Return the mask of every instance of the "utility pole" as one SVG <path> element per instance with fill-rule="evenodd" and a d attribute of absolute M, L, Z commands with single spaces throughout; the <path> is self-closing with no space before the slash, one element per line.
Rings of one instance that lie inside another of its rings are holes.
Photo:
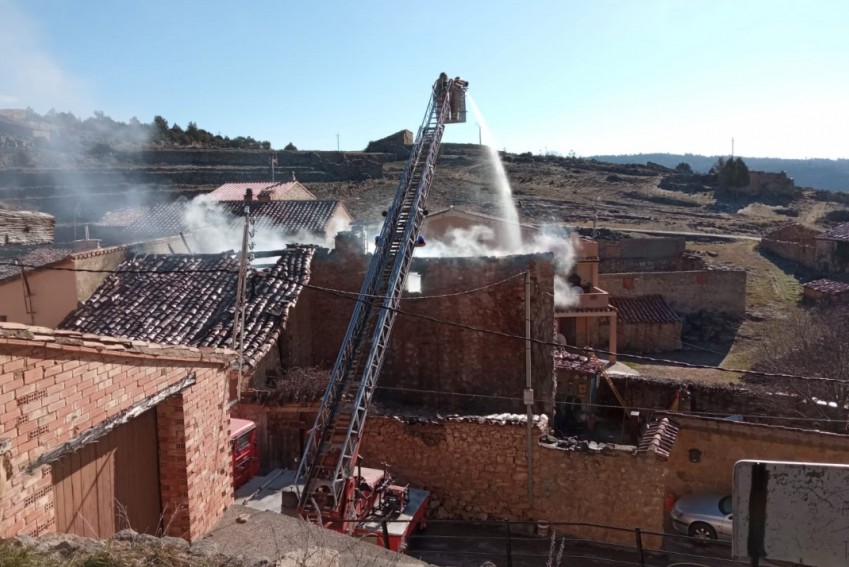
<path fill-rule="evenodd" d="M 532 385 L 531 356 L 531 312 L 530 293 L 531 287 L 530 268 L 525 273 L 525 280 L 524 284 L 525 292 L 525 324 L 526 342 L 525 347 L 526 361 L 526 383 L 524 393 L 524 400 L 527 410 L 527 456 L 528 478 L 528 500 L 529 504 L 533 502 L 534 492 L 534 484 L 533 477 L 534 473 L 533 460 L 533 407 L 534 393 Z"/>
<path fill-rule="evenodd" d="M 732 136 L 731 141 L 731 157 L 733 160 L 734 156 L 734 139 Z"/>
<path fill-rule="evenodd" d="M 238 352 L 237 365 L 236 402 L 240 400 L 243 376 L 244 358 L 244 341 L 246 302 L 246 276 L 248 261 L 248 249 L 254 246 L 252 242 L 249 243 L 249 236 L 253 236 L 250 226 L 251 221 L 250 212 L 250 205 L 246 203 L 244 209 L 245 217 L 237 283 L 236 301 L 234 308 L 234 319 L 232 348 Z"/>
<path fill-rule="evenodd" d="M 338 131 L 336 135 L 337 141 L 337 151 L 340 151 L 340 144 L 339 140 L 340 140 Z"/>

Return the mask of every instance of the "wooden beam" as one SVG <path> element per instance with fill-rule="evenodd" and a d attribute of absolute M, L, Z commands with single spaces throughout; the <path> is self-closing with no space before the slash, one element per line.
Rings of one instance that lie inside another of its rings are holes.
<path fill-rule="evenodd" d="M 54 449 L 43 454 L 38 458 L 22 468 L 23 472 L 30 474 L 38 468 L 57 460 L 66 455 L 73 453 L 79 449 L 102 438 L 119 426 L 151 409 L 169 397 L 196 383 L 196 374 L 192 372 L 177 383 L 140 402 L 117 415 L 105 420 L 99 424 L 88 429 L 76 437 Z"/>

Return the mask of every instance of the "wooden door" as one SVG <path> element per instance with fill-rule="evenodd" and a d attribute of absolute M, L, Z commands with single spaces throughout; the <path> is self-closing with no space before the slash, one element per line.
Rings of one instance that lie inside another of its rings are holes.
<path fill-rule="evenodd" d="M 156 415 L 154 408 L 114 430 L 100 440 L 63 457 L 53 464 L 54 500 L 56 531 L 76 534 L 87 537 L 106 538 L 127 527 L 142 533 L 156 533 L 159 527 L 161 512 Z"/>

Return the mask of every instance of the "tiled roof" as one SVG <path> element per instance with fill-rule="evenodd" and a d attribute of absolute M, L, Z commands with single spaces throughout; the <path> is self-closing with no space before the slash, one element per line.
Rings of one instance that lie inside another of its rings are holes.
<path fill-rule="evenodd" d="M 664 418 L 651 424 L 640 439 L 636 451 L 637 454 L 643 454 L 654 453 L 657 458 L 661 460 L 668 460 L 671 451 L 677 436 L 679 428 L 667 418 Z"/>
<path fill-rule="evenodd" d="M 821 279 L 806 283 L 803 287 L 826 294 L 833 295 L 837 295 L 845 293 L 849 293 L 849 283 L 827 279 Z"/>
<path fill-rule="evenodd" d="M 604 363 L 597 359 L 593 360 L 588 357 L 573 353 L 564 348 L 559 348 L 555 347 L 553 351 L 555 370 L 567 370 L 575 373 L 595 376 L 601 372 L 604 367 Z"/>
<path fill-rule="evenodd" d="M 666 303 L 661 295 L 651 295 L 632 297 L 610 297 L 610 303 L 617 309 L 619 316 L 619 321 L 626 324 L 645 323 L 678 323 L 681 319 Z"/>
<path fill-rule="evenodd" d="M 229 350 L 217 348 L 201 348 L 182 346 L 166 346 L 136 340 L 107 337 L 72 331 L 54 329 L 9 322 L 0 322 L 0 349 L 3 345 L 22 346 L 22 341 L 30 342 L 32 346 L 49 349 L 53 348 L 67 351 L 105 353 L 118 356 L 125 354 L 157 358 L 210 361 L 215 360 L 226 362 L 233 360 L 235 353 Z"/>
<path fill-rule="evenodd" d="M 334 214 L 341 205 L 338 201 L 326 200 L 284 200 L 280 201 L 254 201 L 250 203 L 251 210 L 257 219 L 257 226 L 261 228 L 271 228 L 292 234 L 304 231 L 316 234 L 323 234 L 328 228 L 329 223 Z M 163 203 L 151 206 L 130 208 L 107 213 L 98 224 L 105 227 L 123 228 L 128 237 L 156 237 L 171 236 L 183 232 L 188 232 L 195 228 L 187 217 L 188 202 L 183 199 L 169 203 Z M 222 201 L 220 202 L 207 202 L 206 206 L 212 210 L 217 207 L 235 217 L 242 217 L 245 205 L 245 201 Z"/>
<path fill-rule="evenodd" d="M 833 229 L 826 232 L 819 237 L 821 239 L 835 240 L 842 241 L 849 241 L 849 223 L 845 223 L 840 225 Z"/>
<path fill-rule="evenodd" d="M 230 201 L 243 200 L 247 189 L 251 188 L 255 199 L 261 195 L 266 196 L 273 200 L 278 200 L 285 199 L 286 194 L 297 188 L 309 192 L 298 181 L 278 182 L 259 181 L 261 182 L 231 183 L 226 183 L 209 193 L 209 196 L 216 200 L 223 201 Z"/>
<path fill-rule="evenodd" d="M 43 267 L 62 260 L 74 252 L 71 248 L 58 248 L 51 246 L 6 246 L 0 248 L 0 281 L 20 275 L 20 268 L 16 265 L 17 261 L 31 269 L 35 267 Z"/>
<path fill-rule="evenodd" d="M 124 262 L 105 280 L 85 303 L 61 322 L 58 328 L 102 335 L 149 341 L 158 343 L 208 347 L 232 348 L 233 314 L 235 307 L 238 259 L 229 253 L 203 255 L 141 255 Z M 303 285 L 309 281 L 309 269 L 314 251 L 312 247 L 291 247 L 286 249 L 276 264 L 268 270 L 249 270 L 247 280 L 247 302 L 245 316 L 245 361 L 253 366 L 273 344 L 287 320 L 289 308 L 294 305 Z"/>

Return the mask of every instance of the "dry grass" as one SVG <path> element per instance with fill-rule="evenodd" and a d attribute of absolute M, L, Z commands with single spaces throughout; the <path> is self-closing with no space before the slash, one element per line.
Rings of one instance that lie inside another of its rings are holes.
<path fill-rule="evenodd" d="M 0 541 L 0 566 L 5 567 L 178 567 L 241 567 L 242 563 L 228 558 L 216 559 L 192 556 L 186 551 L 175 546 L 163 545 L 137 545 L 129 543 L 106 541 L 102 548 L 94 551 L 82 551 L 65 555 L 54 552 L 44 552 L 24 546 L 13 540 Z"/>

